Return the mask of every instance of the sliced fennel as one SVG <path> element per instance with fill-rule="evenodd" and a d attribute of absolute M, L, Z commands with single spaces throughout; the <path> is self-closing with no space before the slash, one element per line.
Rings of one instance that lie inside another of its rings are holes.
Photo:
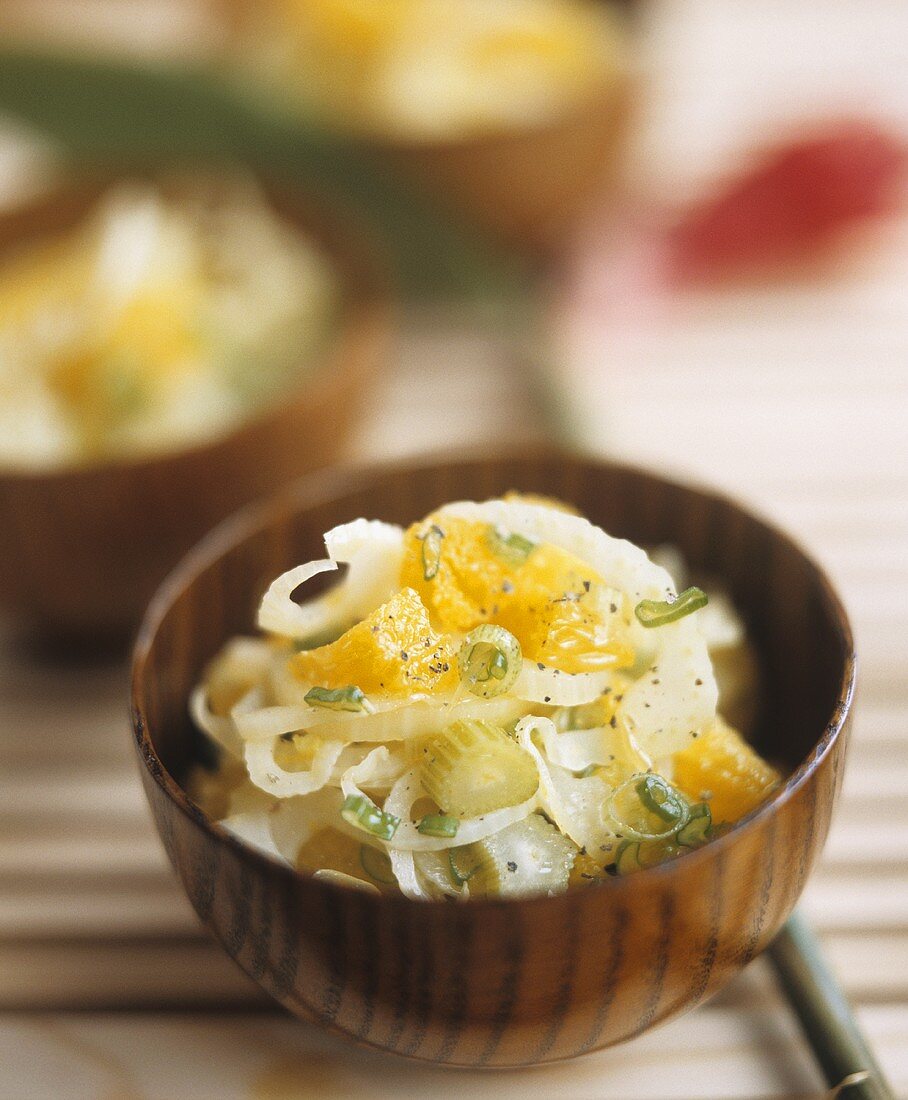
<path fill-rule="evenodd" d="M 243 743 L 232 718 L 215 715 L 210 708 L 208 701 L 208 690 L 206 685 L 202 684 L 196 687 L 190 695 L 189 706 L 190 715 L 198 728 L 217 745 L 231 756 L 238 758 L 243 757 Z"/>
<path fill-rule="evenodd" d="M 590 703 L 597 699 L 611 682 L 613 674 L 609 671 L 597 672 L 566 673 L 537 662 L 524 660 L 512 690 L 514 695 L 528 702 L 554 706 L 574 706 Z"/>
<path fill-rule="evenodd" d="M 280 767 L 275 758 L 275 754 L 280 738 L 273 738 L 269 741 L 247 741 L 244 748 L 244 756 L 249 776 L 253 783 L 264 791 L 279 798 L 285 798 L 310 794 L 324 787 L 330 780 L 333 767 L 344 748 L 343 742 L 323 740 L 315 752 L 309 769 L 300 771 L 288 771 Z"/>
<path fill-rule="evenodd" d="M 377 887 L 371 882 L 343 872 L 329 868 L 323 868 L 313 872 L 313 878 L 349 888 L 355 889 L 369 893 L 380 893 Z"/>
<path fill-rule="evenodd" d="M 602 808 L 610 789 L 599 776 L 593 775 L 582 778 L 575 777 L 570 772 L 549 763 L 534 741 L 534 734 L 558 736 L 553 724 L 548 718 L 528 717 L 517 724 L 516 735 L 520 744 L 535 760 L 539 776 L 539 805 L 564 834 L 580 846 L 590 849 L 609 844 L 615 833 L 603 819 Z"/>
<path fill-rule="evenodd" d="M 659 756 L 679 750 L 689 741 L 690 733 L 706 727 L 715 713 L 717 691 L 706 643 L 694 616 L 689 616 L 652 631 L 627 618 L 628 639 L 634 649 L 652 655 L 646 670 L 627 692 L 623 706 L 633 733 L 640 737 L 650 755 Z M 642 600 L 663 600 L 675 597 L 674 583 L 665 569 L 649 560 L 644 551 L 625 540 L 614 539 L 582 517 L 523 501 L 492 500 L 483 503 L 461 502 L 446 505 L 437 513 L 495 525 L 533 541 L 553 543 L 584 561 L 635 606 Z"/>
<path fill-rule="evenodd" d="M 399 526 L 357 518 L 354 522 L 335 527 L 324 536 L 329 558 L 292 569 L 278 577 L 269 587 L 259 608 L 258 623 L 260 628 L 280 636 L 302 639 L 342 628 L 364 617 L 397 591 L 403 548 L 403 531 Z M 291 597 L 297 588 L 315 575 L 337 569 L 339 563 L 348 564 L 347 575 L 338 586 L 306 604 L 297 604 Z"/>
<path fill-rule="evenodd" d="M 529 708 L 525 702 L 510 695 L 485 702 L 469 695 L 426 696 L 402 700 L 375 697 L 372 701 L 374 712 L 351 713 L 331 712 L 299 702 L 285 702 L 291 697 L 279 690 L 274 693 L 280 705 L 261 709 L 259 715 L 248 710 L 242 715 L 233 714 L 240 736 L 246 739 L 267 739 L 274 736 L 303 729 L 314 731 L 329 729 L 332 737 L 347 742 L 373 742 L 378 743 L 410 740 L 436 733 L 443 726 L 457 720 L 486 719 L 496 724 L 507 725 L 525 714 Z"/>
<path fill-rule="evenodd" d="M 248 845 L 284 863 L 290 862 L 276 845 L 272 836 L 270 816 L 267 812 L 253 811 L 234 814 L 222 820 L 221 825 L 235 837 Z"/>

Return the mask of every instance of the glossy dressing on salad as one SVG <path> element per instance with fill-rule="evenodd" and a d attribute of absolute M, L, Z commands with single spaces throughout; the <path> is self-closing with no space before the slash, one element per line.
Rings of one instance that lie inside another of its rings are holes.
<path fill-rule="evenodd" d="M 294 568 L 271 583 L 259 608 L 260 637 L 233 638 L 210 665 L 190 704 L 197 725 L 220 750 L 216 771 L 196 770 L 190 788 L 203 807 L 237 837 L 304 871 L 360 889 L 401 892 L 414 899 L 551 894 L 631 872 L 698 847 L 757 805 L 779 778 L 721 715 L 712 654 L 727 668 L 721 695 L 738 712 L 750 657 L 741 625 L 721 593 L 713 605 L 696 586 L 678 593 L 670 573 L 634 544 L 613 537 L 555 502 L 509 495 L 506 499 L 448 504 L 408 528 L 358 518 L 325 534 L 327 558 Z M 341 583 L 315 599 L 305 600 L 305 583 L 347 565 Z"/>

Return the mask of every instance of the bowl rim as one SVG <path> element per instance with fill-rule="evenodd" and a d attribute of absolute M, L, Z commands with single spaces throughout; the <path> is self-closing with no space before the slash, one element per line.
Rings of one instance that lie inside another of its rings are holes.
<path fill-rule="evenodd" d="M 238 839 L 202 810 L 165 766 L 154 745 L 141 702 L 146 666 L 159 628 L 176 599 L 197 577 L 233 548 L 283 518 L 328 501 L 374 479 L 403 472 L 489 460 L 489 451 L 478 447 L 434 450 L 413 456 L 311 474 L 272 498 L 247 505 L 218 525 L 183 558 L 159 586 L 144 615 L 133 646 L 131 661 L 131 714 L 134 742 L 143 767 L 177 809 L 215 841 L 290 883 L 305 883 L 312 888 L 350 895 L 352 888 L 305 873 Z M 721 503 L 756 520 L 772 536 L 794 551 L 809 569 L 834 620 L 846 655 L 834 707 L 811 750 L 772 793 L 719 837 L 699 848 L 635 872 L 633 876 L 612 876 L 581 891 L 571 889 L 562 894 L 509 898 L 470 898 L 471 909 L 546 905 L 562 899 L 625 888 L 642 874 L 652 879 L 671 877 L 680 863 L 687 867 L 717 856 L 733 844 L 736 838 L 795 797 L 830 753 L 841 735 L 853 703 L 857 671 L 853 632 L 845 606 L 825 570 L 803 546 L 773 522 L 723 491 L 707 486 L 697 480 L 663 475 L 645 466 L 611 459 L 586 450 L 546 446 L 495 449 L 494 460 L 518 462 L 525 460 L 586 463 L 688 490 Z M 378 906 L 415 906 L 450 912 L 451 906 L 445 899 L 415 900 L 398 893 L 356 891 Z"/>
<path fill-rule="evenodd" d="M 263 430 L 276 414 L 287 405 L 325 403 L 336 388 L 338 369 L 348 372 L 347 356 L 338 353 L 359 329 L 376 325 L 391 335 L 395 307 L 392 276 L 380 236 L 355 211 L 280 174 L 238 161 L 222 165 L 202 159 L 189 158 L 169 164 L 128 163 L 123 165 L 77 167 L 50 178 L 46 185 L 24 196 L 22 201 L 0 209 L 0 237 L 8 226 L 30 216 L 36 217 L 62 199 L 87 197 L 85 216 L 90 215 L 109 190 L 122 184 L 150 182 L 153 186 L 186 180 L 202 184 L 222 178 L 225 173 L 254 182 L 271 214 L 322 254 L 337 282 L 335 313 L 324 345 L 317 350 L 311 368 L 271 399 L 209 439 L 191 439 L 161 451 L 56 463 L 45 467 L 9 464 L 0 467 L 0 481 L 33 484 L 105 476 L 112 471 L 150 471 L 175 462 L 210 456 L 240 437 Z M 20 249 L 28 250 L 49 236 L 46 227 L 38 227 L 0 242 L 0 259 Z"/>

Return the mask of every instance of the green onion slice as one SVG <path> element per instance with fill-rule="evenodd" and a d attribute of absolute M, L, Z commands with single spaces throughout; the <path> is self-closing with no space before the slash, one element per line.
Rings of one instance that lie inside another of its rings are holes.
<path fill-rule="evenodd" d="M 605 805 L 605 812 L 617 833 L 624 838 L 637 842 L 666 841 L 685 826 L 690 818 L 690 806 L 680 793 L 661 777 L 649 774 L 632 776 L 614 790 Z M 666 829 L 658 828 L 665 821 Z M 655 779 L 655 784 L 646 782 Z"/>
<path fill-rule="evenodd" d="M 691 808 L 689 821 L 678 831 L 677 838 L 678 844 L 684 847 L 697 847 L 705 843 L 711 838 L 712 830 L 711 812 L 707 803 L 698 803 Z"/>
<path fill-rule="evenodd" d="M 690 816 L 689 808 L 683 797 L 659 775 L 647 774 L 636 784 L 636 789 L 642 803 L 646 808 L 666 822 L 679 828 Z"/>
<path fill-rule="evenodd" d="M 635 615 L 642 626 L 649 628 L 658 627 L 681 619 L 707 605 L 708 597 L 704 591 L 697 587 L 690 587 L 678 595 L 674 600 L 664 601 L 642 600 L 635 606 Z"/>
<path fill-rule="evenodd" d="M 615 865 L 618 874 L 623 875 L 642 869 L 643 865 L 640 861 L 640 842 L 629 840 L 624 840 L 619 847 L 616 854 Z"/>
<path fill-rule="evenodd" d="M 438 572 L 441 558 L 441 544 L 445 534 L 441 528 L 433 524 L 422 538 L 422 559 L 424 579 L 428 581 L 434 579 Z"/>
<path fill-rule="evenodd" d="M 367 875 L 374 880 L 387 885 L 397 885 L 397 880 L 393 872 L 389 855 L 369 844 L 362 844 L 360 848 L 360 864 Z"/>
<path fill-rule="evenodd" d="M 467 882 L 480 870 L 481 861 L 472 850 L 472 846 L 451 847 L 448 852 L 449 865 L 452 879 L 456 886 L 461 887 Z"/>
<path fill-rule="evenodd" d="M 489 526 L 487 536 L 490 547 L 497 557 L 513 565 L 518 566 L 524 564 L 536 547 L 536 543 L 522 535 L 515 533 L 510 533 L 496 526 Z"/>
<path fill-rule="evenodd" d="M 452 838 L 456 836 L 459 826 L 459 820 L 453 816 L 442 814 L 426 814 L 417 826 L 418 832 L 424 835 L 442 838 Z"/>
<path fill-rule="evenodd" d="M 365 796 L 355 794 L 347 796 L 341 808 L 341 816 L 349 824 L 385 841 L 390 841 L 395 834 L 400 823 L 400 818 L 381 810 Z"/>
<path fill-rule="evenodd" d="M 520 671 L 522 657 L 520 645 L 515 636 L 502 627 L 492 624 L 484 624 L 468 634 L 458 654 L 458 662 L 461 679 L 472 694 L 488 699 L 503 694 L 514 684 Z"/>
<path fill-rule="evenodd" d="M 361 713 L 372 713 L 375 709 L 358 686 L 348 685 L 342 688 L 333 689 L 317 686 L 310 689 L 304 696 L 304 700 L 308 705 L 338 711 Z"/>

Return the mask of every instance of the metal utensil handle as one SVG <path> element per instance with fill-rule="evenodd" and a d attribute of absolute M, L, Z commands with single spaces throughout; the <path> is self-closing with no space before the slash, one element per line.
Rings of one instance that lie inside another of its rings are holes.
<path fill-rule="evenodd" d="M 805 920 L 795 912 L 766 951 L 780 985 L 796 1015 L 829 1085 L 835 1089 L 835 1096 L 844 1100 L 895 1100 L 895 1096 L 861 1032 L 849 1003 L 824 958 L 817 938 Z"/>

